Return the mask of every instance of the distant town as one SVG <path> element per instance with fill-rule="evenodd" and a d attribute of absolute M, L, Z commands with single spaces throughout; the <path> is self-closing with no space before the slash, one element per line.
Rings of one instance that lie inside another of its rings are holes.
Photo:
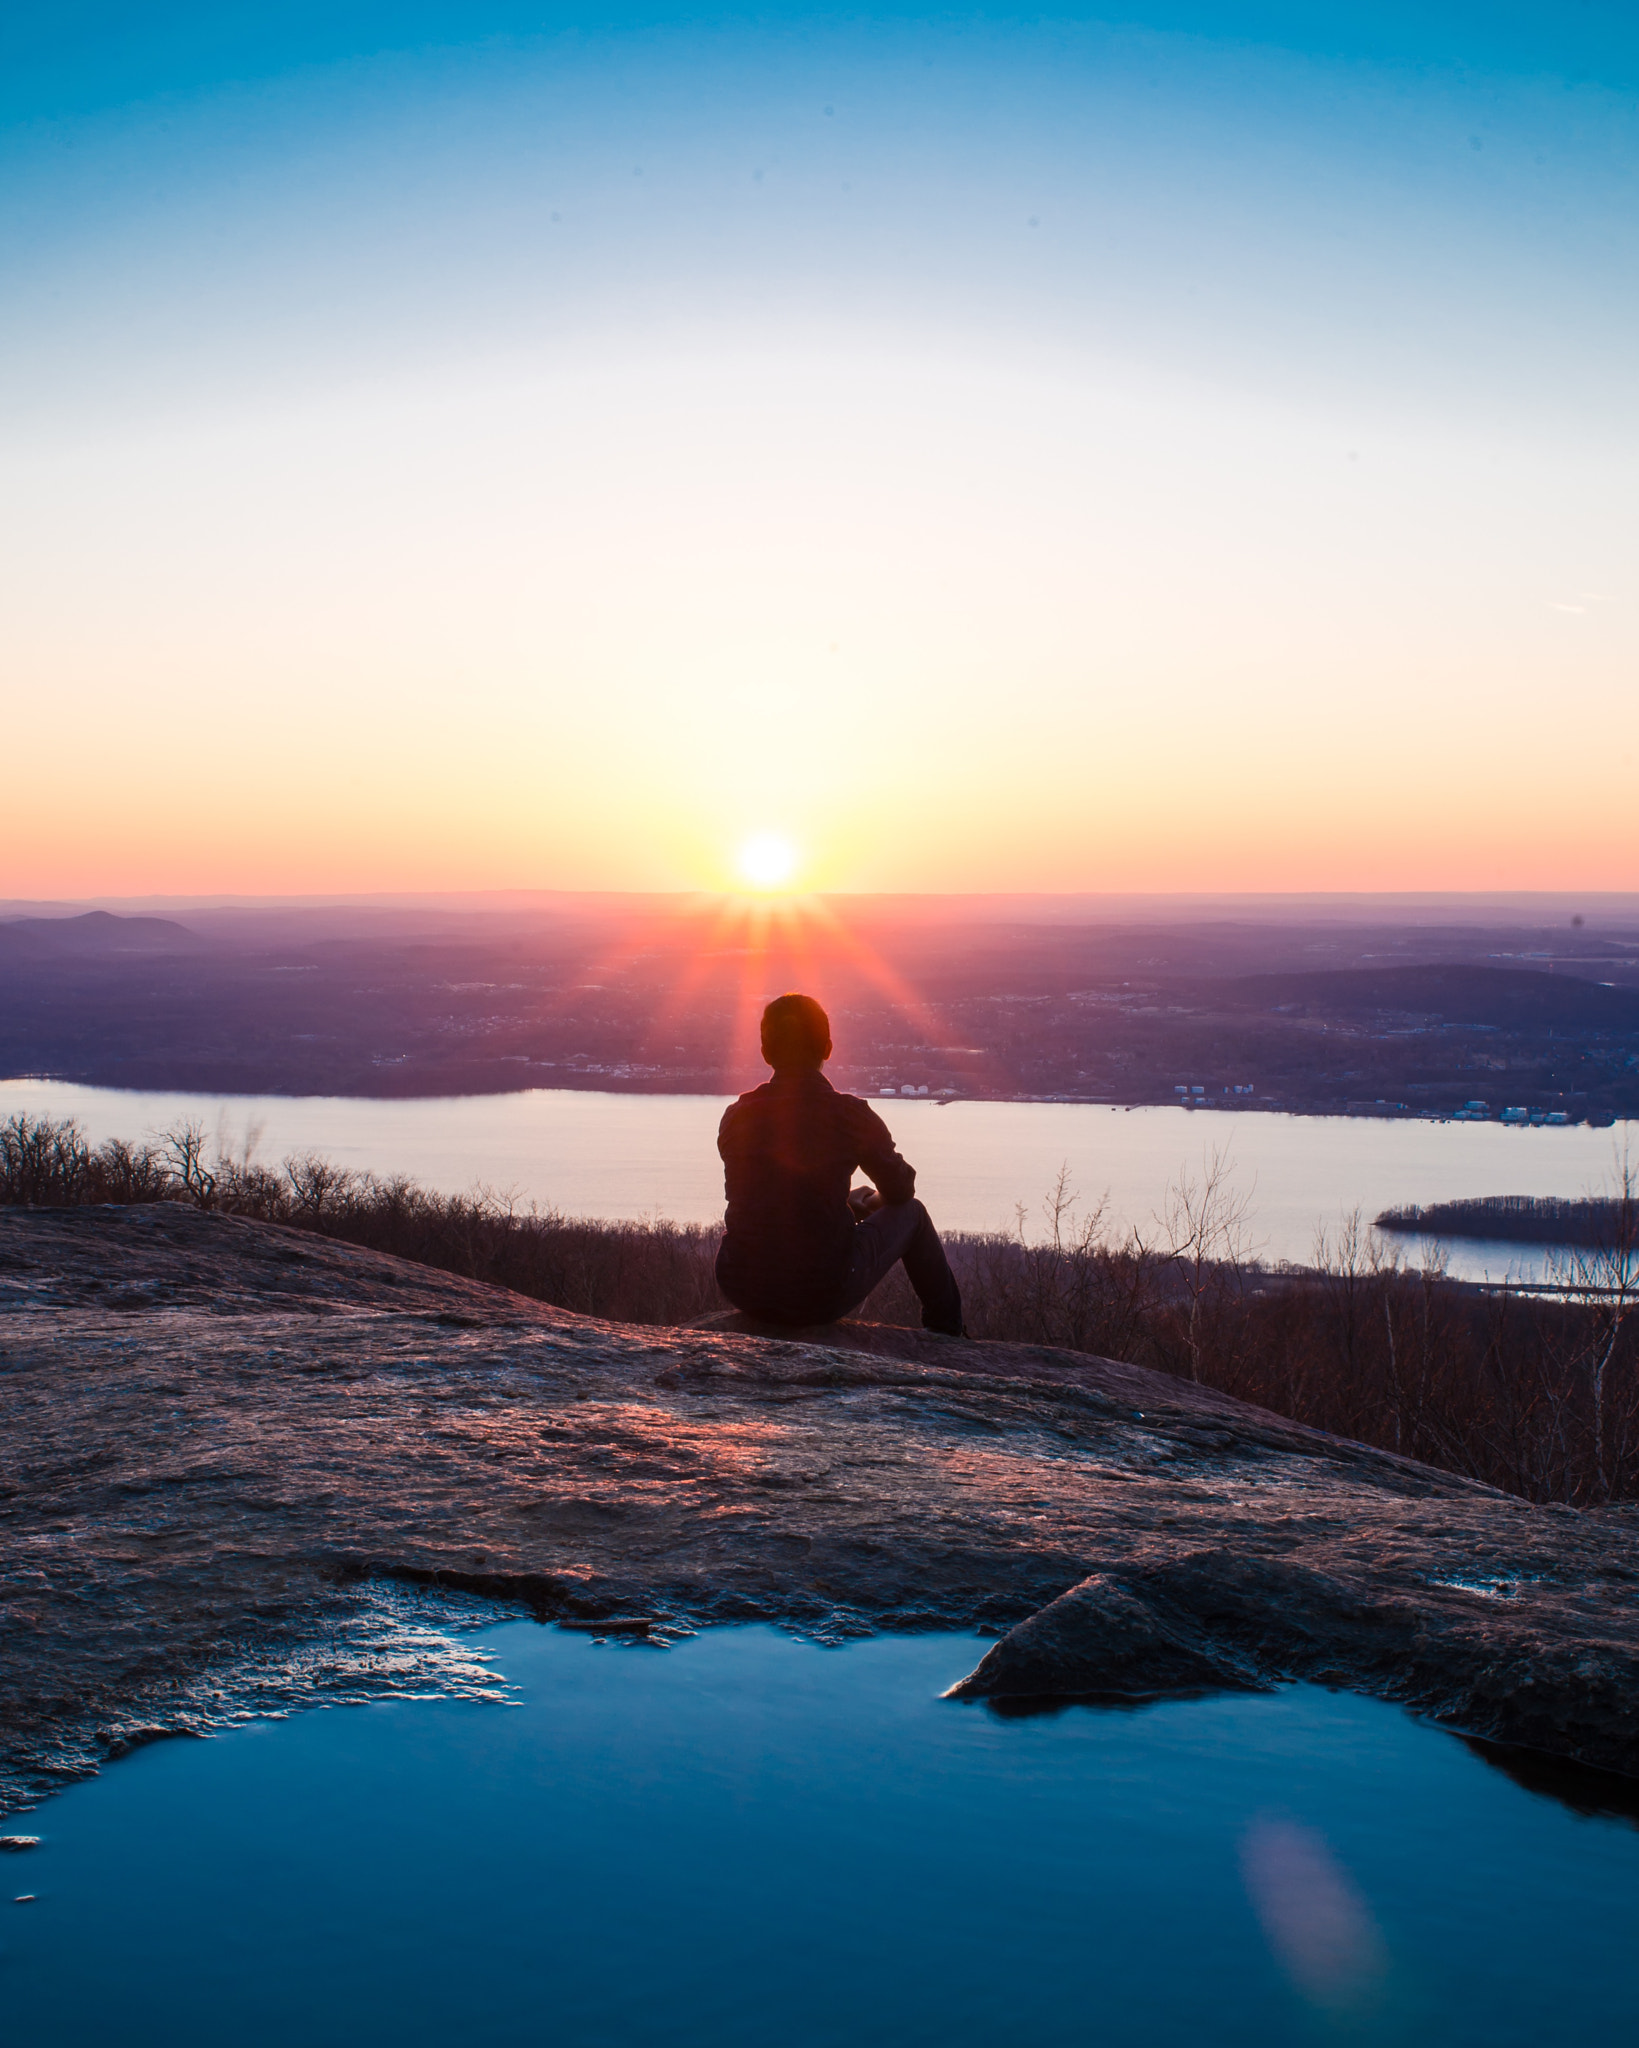
<path fill-rule="evenodd" d="M 493 1093 L 540 1087 L 719 1094 L 760 1078 L 752 1022 L 766 996 L 796 985 L 819 993 L 834 1017 L 836 1084 L 872 1096 L 1086 1102 L 1556 1125 L 1639 1116 L 1639 921 L 1543 929 L 1496 925 L 1247 921 L 1099 924 L 936 899 L 834 901 L 809 924 L 672 899 L 573 898 L 533 912 L 231 908 L 164 917 L 62 909 L 0 919 L 0 1071 L 129 1088 L 393 1097 Z"/>

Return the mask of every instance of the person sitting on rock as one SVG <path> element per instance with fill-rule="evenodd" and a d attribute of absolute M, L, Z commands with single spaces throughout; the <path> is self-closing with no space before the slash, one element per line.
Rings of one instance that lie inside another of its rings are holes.
<path fill-rule="evenodd" d="M 724 1236 L 716 1264 L 717 1283 L 736 1308 L 757 1319 L 790 1327 L 833 1322 L 859 1305 L 900 1261 L 921 1302 L 924 1329 L 956 1337 L 963 1334 L 960 1292 L 928 1212 L 914 1197 L 915 1173 L 868 1102 L 834 1090 L 820 1069 L 833 1052 L 829 1020 L 817 1000 L 790 992 L 769 1003 L 761 1020 L 761 1049 L 774 1078 L 733 1102 L 722 1117 L 717 1146 L 724 1162 L 727 1205 Z M 856 1167 L 875 1184 L 849 1192 Z"/>

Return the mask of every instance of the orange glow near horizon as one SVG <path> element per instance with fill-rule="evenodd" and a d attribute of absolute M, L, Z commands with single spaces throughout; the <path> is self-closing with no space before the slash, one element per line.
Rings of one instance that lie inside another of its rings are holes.
<path fill-rule="evenodd" d="M 1316 835 L 1266 829 L 1253 839 L 1248 820 L 1219 811 L 1171 839 L 1141 825 L 1120 842 L 1077 847 L 1073 833 L 1046 835 L 1022 823 L 1010 846 L 999 804 L 981 845 L 896 835 L 832 861 L 822 885 L 828 895 L 1046 895 L 1174 898 L 1396 895 L 1639 894 L 1639 842 L 1622 824 L 1624 799 L 1612 776 L 1585 807 L 1537 817 L 1500 844 L 1496 814 L 1473 802 L 1447 805 L 1437 825 L 1396 840 L 1369 814 L 1343 811 Z M 131 826 L 58 835 L 60 820 L 20 791 L 0 829 L 0 904 L 22 905 L 459 896 L 566 892 L 663 893 L 684 901 L 719 886 L 716 862 L 687 860 L 665 845 L 594 859 L 585 847 L 495 845 L 475 819 L 471 839 L 433 849 L 405 822 L 362 843 L 350 833 L 328 842 L 321 827 L 294 846 L 283 832 L 235 838 L 248 821 L 223 818 L 219 832 L 204 824 L 174 845 Z M 1261 786 L 1248 793 L 1248 808 L 1266 814 L 1283 803 L 1282 791 Z M 743 886 L 745 900 L 767 901 L 782 892 Z M 1443 805 L 1431 789 L 1426 810 Z"/>
<path fill-rule="evenodd" d="M 647 1027 L 649 1040 L 662 1047 L 697 1011 L 711 979 L 727 984 L 729 1023 L 720 1052 L 724 1087 L 740 1090 L 763 1077 L 759 1024 L 766 1001 L 793 988 L 814 996 L 830 1011 L 847 1000 L 847 988 L 861 985 L 890 1003 L 920 1040 L 937 1043 L 947 1028 L 910 981 L 884 959 L 837 907 L 812 896 L 777 899 L 730 894 L 686 899 L 678 908 L 641 919 L 589 963 L 586 972 L 597 981 L 620 978 L 637 963 L 672 954 L 680 963 L 667 981 Z M 976 1055 L 970 1072 L 978 1086 L 1003 1086 L 1007 1081 L 987 1057 Z M 568 1009 L 575 991 L 567 989 L 542 1011 L 547 1016 Z M 845 1035 L 838 1054 L 848 1062 Z"/>
<path fill-rule="evenodd" d="M 418 8 L 359 43 L 322 9 L 216 9 L 285 25 L 209 36 L 96 39 L 93 90 L 70 26 L 47 27 L 17 74 L 8 156 L 0 634 L 7 775 L 0 807 L 0 902 L 501 891 L 735 891 L 766 904 L 817 894 L 1639 891 L 1634 694 L 1639 654 L 1632 440 L 1632 95 L 1619 61 L 1528 73 L 1564 37 L 1419 36 L 1276 29 L 1087 20 L 776 18 L 635 29 L 553 8 L 527 36 L 482 25 L 431 33 Z"/>
<path fill-rule="evenodd" d="M 1589 458 L 1540 480 L 1557 514 L 1551 551 L 1514 518 L 1523 491 L 1475 495 L 1464 480 L 1491 457 L 1439 424 L 1385 430 L 1372 496 L 1351 464 L 1316 471 L 1319 421 L 1271 406 L 1048 362 L 1027 379 L 928 345 L 901 358 L 781 357 L 802 387 L 727 348 L 645 369 L 568 362 L 558 377 L 290 404 L 227 431 L 212 421 L 11 465 L 6 744 L 21 773 L 0 808 L 0 896 L 6 899 L 559 889 L 839 893 L 1639 890 L 1630 705 L 1635 646 L 1614 484 Z"/>

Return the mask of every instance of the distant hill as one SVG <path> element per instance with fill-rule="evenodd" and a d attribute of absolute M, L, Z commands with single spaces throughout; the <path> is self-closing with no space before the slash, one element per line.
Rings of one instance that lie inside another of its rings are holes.
<path fill-rule="evenodd" d="M 867 936 L 794 919 L 754 924 L 707 902 L 511 924 L 487 913 L 437 927 L 357 912 L 196 910 L 149 899 L 154 916 L 69 915 L 76 906 L 17 902 L 0 926 L 0 1075 L 43 1075 L 92 1085 L 225 1093 L 427 1098 L 548 1088 L 730 1095 L 763 1072 L 739 1031 L 746 991 L 812 985 L 846 1022 L 834 1078 L 853 1093 L 926 1089 L 930 1100 L 1038 1098 L 1322 1114 L 1451 1114 L 1476 1097 L 1572 1123 L 1639 1117 L 1639 925 L 1596 960 L 1551 951 L 1584 944 L 1583 934 L 1282 926 L 1112 930 L 999 924 L 873 925 Z"/>
<path fill-rule="evenodd" d="M 96 959 L 120 955 L 158 956 L 200 952 L 207 944 L 197 933 L 171 920 L 148 916 L 123 917 L 96 909 L 77 916 L 58 918 L 27 917 L 0 922 L 0 960 Z"/>
<path fill-rule="evenodd" d="M 1415 966 L 1266 974 L 1238 978 L 1223 987 L 1233 1006 L 1261 1010 L 1294 1009 L 1356 1019 L 1394 1015 L 1508 1030 L 1555 1028 L 1570 1030 L 1639 1031 L 1639 992 L 1558 973 L 1467 965 Z"/>

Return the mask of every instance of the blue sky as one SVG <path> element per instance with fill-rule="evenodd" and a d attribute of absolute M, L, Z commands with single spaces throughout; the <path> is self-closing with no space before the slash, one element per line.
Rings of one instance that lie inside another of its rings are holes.
<path fill-rule="evenodd" d="M 339 885 L 687 883 L 720 871 L 726 834 L 782 829 L 811 849 L 813 878 L 859 886 L 1422 886 L 1639 885 L 1619 814 L 1631 798 L 1631 743 L 1601 747 L 1632 686 L 1634 345 L 1639 316 L 1639 15 L 1609 6 L 1167 6 L 1121 12 L 761 12 L 424 6 L 69 7 L 7 24 L 0 40 L 0 415 L 10 447 L 7 617 L 32 739 L 72 708 L 79 768 L 117 816 L 122 776 L 178 758 L 205 784 L 218 856 L 147 824 L 121 859 L 134 886 L 302 876 Z M 795 738 L 814 689 L 914 761 L 894 829 L 872 824 L 893 781 Z M 12 829 L 34 889 L 90 885 L 99 854 L 56 848 L 45 813 Z M 362 817 L 295 862 L 283 819 Z M 705 736 L 778 713 L 720 775 Z M 529 738 L 499 767 L 472 734 L 503 728 Z M 1455 800 L 1441 763 L 1471 758 L 1479 787 Z M 983 822 L 954 832 L 940 794 L 954 789 Z M 1198 734 L 1208 761 L 1168 752 L 1174 729 Z"/>
<path fill-rule="evenodd" d="M 591 10 L 426 6 L 69 7 L 7 26 L 5 155 L 12 332 L 39 396 L 58 374 L 95 375 L 115 402 L 129 379 L 162 398 L 167 380 L 266 375 L 263 348 L 293 374 L 539 333 L 541 324 L 617 325 L 635 318 L 838 313 L 1120 348 L 1287 386 L 1295 375 L 1356 392 L 1540 407 L 1625 403 L 1635 270 L 1637 15 L 1611 7 L 1160 7 L 1103 20 L 1071 13 L 690 14 L 660 6 Z"/>
<path fill-rule="evenodd" d="M 1553 6 L 1534 0 L 1468 0 L 1468 4 L 1308 3 L 1155 5 L 1098 10 L 1047 5 L 1021 9 L 872 8 L 856 10 L 502 6 L 409 0 L 392 5 L 133 5 L 66 0 L 50 10 L 13 10 L 0 31 L 0 72 L 7 120 L 57 118 L 153 97 L 178 95 L 384 52 L 456 48 L 491 39 L 522 43 L 568 31 L 600 36 L 683 29 L 723 32 L 847 24 L 859 32 L 896 22 L 936 30 L 982 25 L 1009 31 L 1093 20 L 1225 43 L 1274 48 L 1328 61 L 1392 65 L 1414 71 L 1447 69 L 1471 76 L 1551 78 L 1630 92 L 1639 81 L 1639 22 L 1630 8 L 1596 0 Z"/>

